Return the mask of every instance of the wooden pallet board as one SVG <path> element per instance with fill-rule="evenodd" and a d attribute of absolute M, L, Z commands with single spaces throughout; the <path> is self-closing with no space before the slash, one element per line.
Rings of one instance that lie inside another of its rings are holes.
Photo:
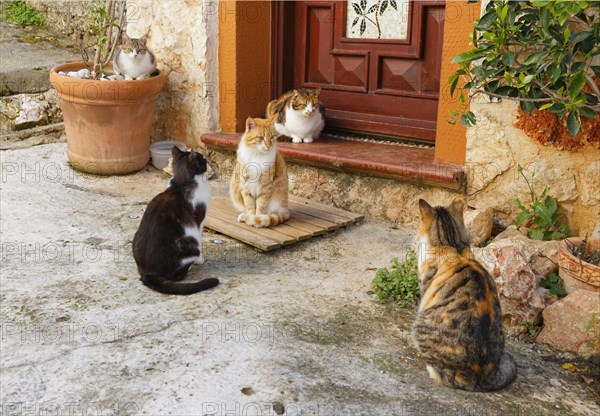
<path fill-rule="evenodd" d="M 317 202 L 294 196 L 289 196 L 289 205 L 291 218 L 284 223 L 273 227 L 263 228 L 253 227 L 237 221 L 238 213 L 233 207 L 229 198 L 217 198 L 212 200 L 205 223 L 206 227 L 264 251 L 268 251 L 293 244 L 344 227 L 362 220 L 365 216 L 329 206 Z"/>

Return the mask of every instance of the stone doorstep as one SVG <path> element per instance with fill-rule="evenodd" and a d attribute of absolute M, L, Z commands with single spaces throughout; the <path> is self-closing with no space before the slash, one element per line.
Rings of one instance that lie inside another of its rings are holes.
<path fill-rule="evenodd" d="M 325 135 L 308 144 L 282 142 L 278 142 L 278 148 L 288 161 L 303 165 L 310 165 L 350 173 L 359 173 L 379 177 L 402 180 L 422 185 L 434 186 L 462 192 L 465 187 L 465 173 L 462 167 L 434 162 L 434 152 L 432 148 L 412 147 L 413 146 L 343 139 Z M 233 151 L 237 148 L 242 133 L 208 133 L 201 136 L 201 141 L 210 148 L 215 148 Z"/>

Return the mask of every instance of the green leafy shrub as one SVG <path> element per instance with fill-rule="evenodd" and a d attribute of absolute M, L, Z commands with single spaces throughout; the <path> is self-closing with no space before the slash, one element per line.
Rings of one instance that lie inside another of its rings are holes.
<path fill-rule="evenodd" d="M 402 307 L 408 307 L 413 306 L 418 302 L 420 295 L 419 296 L 418 273 L 417 258 L 414 250 L 408 247 L 404 262 L 401 262 L 396 258 L 391 259 L 391 269 L 384 268 L 378 269 L 372 282 L 372 286 L 379 301 L 384 302 L 396 302 Z"/>
<path fill-rule="evenodd" d="M 555 295 L 561 298 L 566 296 L 566 292 L 562 284 L 562 280 L 559 275 L 555 273 L 551 273 L 545 278 L 540 280 L 539 285 L 541 287 L 548 289 L 550 293 Z"/>
<path fill-rule="evenodd" d="M 467 110 L 470 98 L 479 93 L 493 97 L 517 100 L 525 114 L 531 114 L 534 109 L 546 110 L 566 119 L 566 125 L 571 135 L 576 136 L 581 127 L 581 117 L 594 118 L 600 109 L 600 91 L 593 77 L 600 77 L 600 66 L 594 63 L 600 53 L 598 38 L 600 31 L 600 14 L 593 1 L 555 0 L 510 1 L 506 0 L 492 0 L 487 5 L 480 18 L 476 22 L 471 38 L 473 49 L 459 54 L 451 61 L 458 64 L 458 69 L 449 79 L 451 96 L 457 88 L 461 91 L 460 98 L 464 105 L 463 109 L 451 111 L 453 124 L 459 115 L 462 125 L 471 126 L 476 122 L 474 114 Z"/>
<path fill-rule="evenodd" d="M 531 203 L 527 207 L 521 202 L 519 198 L 515 198 L 515 202 L 517 206 L 521 211 L 515 221 L 515 225 L 519 228 L 523 226 L 529 228 L 528 235 L 530 239 L 537 240 L 557 240 L 566 237 L 569 233 L 569 227 L 565 224 L 558 224 L 561 215 L 557 213 L 558 204 L 556 200 L 548 194 L 549 188 L 546 186 L 540 196 L 535 193 L 532 183 L 534 178 L 535 172 L 533 172 L 530 181 L 523 172 L 523 168 L 518 164 L 518 171 L 524 178 L 528 186 L 531 199 Z"/>
<path fill-rule="evenodd" d="M 39 26 L 45 23 L 44 17 L 40 12 L 28 5 L 22 0 L 13 1 L 0 5 L 0 19 L 9 23 L 22 25 L 23 26 Z"/>

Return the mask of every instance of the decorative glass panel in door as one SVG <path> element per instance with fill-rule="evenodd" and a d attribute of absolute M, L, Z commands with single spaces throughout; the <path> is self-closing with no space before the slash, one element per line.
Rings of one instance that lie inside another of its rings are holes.
<path fill-rule="evenodd" d="M 352 0 L 347 2 L 346 19 L 346 37 L 351 38 L 374 39 L 405 39 L 407 35 L 409 12 L 409 4 L 408 0 Z"/>

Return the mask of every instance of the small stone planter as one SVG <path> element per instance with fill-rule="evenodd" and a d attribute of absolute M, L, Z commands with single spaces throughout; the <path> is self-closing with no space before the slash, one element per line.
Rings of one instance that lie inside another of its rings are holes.
<path fill-rule="evenodd" d="M 56 66 L 50 70 L 50 82 L 57 91 L 62 108 L 68 147 L 68 158 L 74 169 L 84 172 L 101 175 L 128 174 L 142 169 L 148 163 L 153 111 L 159 94 L 165 82 L 165 75 L 161 72 L 155 76 L 141 80 L 119 81 L 80 79 L 59 74 L 61 72 L 77 71 L 85 67 L 84 62 L 73 62 Z"/>
<path fill-rule="evenodd" d="M 571 293 L 578 289 L 583 289 L 600 292 L 600 267 L 593 265 L 578 258 L 572 254 L 574 247 L 580 247 L 583 243 L 583 238 L 570 238 L 562 240 L 560 244 L 558 259 L 559 267 L 559 274 L 563 281 L 564 286 L 567 293 Z M 600 240 L 588 240 L 588 249 L 596 251 L 600 249 Z"/>

